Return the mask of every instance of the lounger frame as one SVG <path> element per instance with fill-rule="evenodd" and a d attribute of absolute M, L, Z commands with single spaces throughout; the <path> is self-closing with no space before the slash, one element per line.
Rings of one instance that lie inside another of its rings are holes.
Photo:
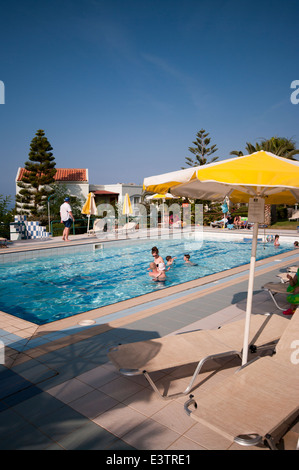
<path fill-rule="evenodd" d="M 160 398 L 167 400 L 190 393 L 197 377 L 201 372 L 204 365 L 209 361 L 225 358 L 229 361 L 234 357 L 242 359 L 242 337 L 244 320 L 227 324 L 220 328 L 212 330 L 197 330 L 157 339 L 132 343 L 116 345 L 108 349 L 108 356 L 121 375 L 129 377 L 143 375 L 153 390 Z M 251 354 L 264 355 L 272 354 L 280 337 L 281 332 L 286 327 L 287 319 L 280 316 L 267 314 L 259 315 L 252 320 L 252 326 L 249 350 Z M 195 365 L 191 376 L 185 389 L 176 393 L 161 393 L 153 378 L 153 374 L 164 370 L 186 366 L 191 364 Z M 160 352 L 155 352 L 155 348 L 160 347 L 162 343 L 165 347 L 160 364 L 159 357 Z M 155 361 L 154 357 L 158 358 L 157 362 L 152 363 L 151 359 Z M 172 354 L 177 351 L 173 361 Z M 164 339 L 170 341 L 165 345 Z M 149 349 L 147 354 L 147 346 L 153 350 Z M 153 356 L 151 357 L 151 351 L 153 351 Z M 141 355 L 139 358 L 139 350 Z"/>
<path fill-rule="evenodd" d="M 279 310 L 284 311 L 286 308 L 286 306 L 282 307 L 278 304 L 276 300 L 275 295 L 279 294 L 283 294 L 287 295 L 287 284 L 282 282 L 278 282 L 280 283 L 269 283 L 262 286 L 262 289 L 268 292 L 275 305 Z"/>
<path fill-rule="evenodd" d="M 139 375 L 142 373 L 155 392 L 163 399 L 166 400 L 181 396 L 186 395 L 191 391 L 195 381 L 205 363 L 210 360 L 215 360 L 226 357 L 228 358 L 230 357 L 237 356 L 242 359 L 241 352 L 233 350 L 225 352 L 211 355 L 210 355 L 203 358 L 199 361 L 188 385 L 184 391 L 175 393 L 170 395 L 163 395 L 159 390 L 150 375 L 146 370 L 141 371 L 137 369 L 119 369 L 119 371 L 122 375 L 129 376 L 134 376 Z"/>

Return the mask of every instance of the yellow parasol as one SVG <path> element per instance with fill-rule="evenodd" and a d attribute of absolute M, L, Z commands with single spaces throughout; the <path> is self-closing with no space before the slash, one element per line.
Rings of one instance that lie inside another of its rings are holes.
<path fill-rule="evenodd" d="M 249 210 L 255 219 L 250 222 L 254 222 L 247 302 L 242 364 L 246 364 L 248 356 L 248 344 L 253 291 L 254 276 L 258 230 L 258 223 L 262 221 L 261 216 L 264 204 L 287 204 L 292 205 L 299 202 L 299 162 L 290 160 L 264 151 L 260 151 L 249 155 L 233 158 L 210 164 L 151 177 L 144 179 L 144 190 L 154 192 L 165 193 L 169 191 L 175 195 L 189 197 L 195 199 L 205 199 L 215 201 L 223 201 L 227 196 L 233 203 L 240 202 L 249 203 Z"/>
<path fill-rule="evenodd" d="M 93 193 L 91 192 L 90 192 L 87 197 L 87 199 L 82 209 L 81 213 L 87 215 L 88 219 L 88 222 L 87 231 L 89 230 L 90 216 L 92 215 L 96 215 L 98 214 L 97 209 L 95 203 L 95 197 Z"/>
<path fill-rule="evenodd" d="M 127 192 L 125 195 L 123 206 L 123 209 L 122 214 L 125 215 L 127 220 L 128 215 L 133 214 L 133 211 L 129 195 Z"/>

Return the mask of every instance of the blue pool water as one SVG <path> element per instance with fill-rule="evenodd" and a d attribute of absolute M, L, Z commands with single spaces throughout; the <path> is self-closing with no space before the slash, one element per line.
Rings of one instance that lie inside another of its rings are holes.
<path fill-rule="evenodd" d="M 107 247 L 87 253 L 35 259 L 0 265 L 0 310 L 38 324 L 44 324 L 104 306 L 152 292 L 158 289 L 179 284 L 242 265 L 249 263 L 251 254 L 251 243 L 207 241 L 160 240 L 155 242 L 151 241 L 140 242 L 127 246 Z M 154 245 L 158 246 L 161 256 L 165 259 L 166 255 L 177 256 L 176 264 L 168 271 L 165 283 L 155 282 L 149 277 L 148 267 L 152 260 L 151 249 Z M 291 244 L 283 244 L 275 249 L 272 243 L 258 243 L 257 259 L 262 259 L 288 251 L 293 248 Z M 190 255 L 192 260 L 198 266 L 185 266 L 182 257 L 187 251 Z"/>

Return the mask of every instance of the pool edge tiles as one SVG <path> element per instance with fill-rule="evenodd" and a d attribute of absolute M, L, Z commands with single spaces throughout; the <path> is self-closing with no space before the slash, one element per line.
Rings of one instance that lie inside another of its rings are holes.
<path fill-rule="evenodd" d="M 50 245 L 44 245 L 38 244 L 30 246 L 20 245 L 9 247 L 4 251 L 0 251 L 0 263 L 18 262 L 23 260 L 27 260 L 58 255 L 63 255 L 91 252 L 98 248 L 106 244 L 110 247 L 123 244 L 128 245 L 134 244 L 137 241 L 145 242 L 151 240 L 143 237 L 139 237 L 135 239 L 127 239 L 123 238 L 117 239 L 97 239 L 93 238 L 92 240 L 70 240 L 69 245 L 59 240 L 53 240 Z"/>

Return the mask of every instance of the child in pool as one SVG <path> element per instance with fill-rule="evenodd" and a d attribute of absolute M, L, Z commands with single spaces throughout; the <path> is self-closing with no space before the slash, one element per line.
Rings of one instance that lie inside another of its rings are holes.
<path fill-rule="evenodd" d="M 177 257 L 166 256 L 167 266 L 168 266 L 172 265 L 177 258 Z"/>
<path fill-rule="evenodd" d="M 160 263 L 160 265 L 158 268 L 154 261 L 150 263 L 150 268 L 148 268 L 152 271 L 148 273 L 153 279 L 155 281 L 165 281 L 166 277 L 165 270 L 165 265 L 164 263 Z M 163 268 L 164 265 L 164 270 Z"/>
<path fill-rule="evenodd" d="M 275 235 L 274 244 L 274 246 L 280 246 L 279 239 L 279 235 Z"/>
<path fill-rule="evenodd" d="M 193 266 L 197 266 L 197 264 L 192 262 L 191 260 L 190 262 L 190 256 L 189 254 L 185 254 L 184 257 L 184 261 L 186 265 Z"/>

